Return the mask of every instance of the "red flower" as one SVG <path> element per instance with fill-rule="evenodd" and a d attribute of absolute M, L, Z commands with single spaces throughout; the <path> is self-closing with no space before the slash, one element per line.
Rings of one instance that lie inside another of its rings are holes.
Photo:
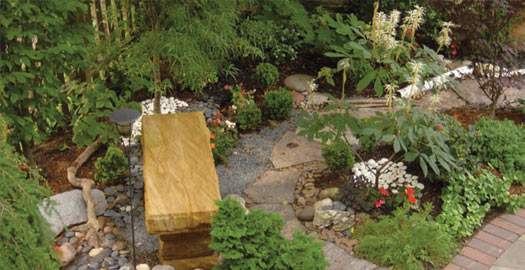
<path fill-rule="evenodd" d="M 459 121 L 459 119 L 457 115 L 455 115 L 453 116 L 456 121 Z"/>
<path fill-rule="evenodd" d="M 55 245 L 54 248 L 54 250 L 59 251 L 60 249 L 61 248 L 57 245 Z"/>
<path fill-rule="evenodd" d="M 242 88 L 243 84 L 241 81 L 239 84 Z"/>
<path fill-rule="evenodd" d="M 451 48 L 457 48 L 457 44 L 453 43 L 451 44 Z"/>
<path fill-rule="evenodd" d="M 225 90 L 228 90 L 229 89 L 229 85 L 227 83 L 224 87 Z"/>
<path fill-rule="evenodd" d="M 410 187 L 405 187 L 405 194 L 409 195 L 410 196 L 414 194 L 414 190 Z"/>
<path fill-rule="evenodd" d="M 221 113 L 218 109 L 215 113 L 217 115 L 221 115 Z"/>
<path fill-rule="evenodd" d="M 457 54 L 456 50 L 452 50 L 451 54 L 454 56 Z"/>
<path fill-rule="evenodd" d="M 389 194 L 387 190 L 382 187 L 379 188 L 379 189 L 381 193 L 385 196 L 388 196 Z"/>
<path fill-rule="evenodd" d="M 382 200 L 377 201 L 375 205 L 376 208 L 380 207 L 381 205 L 385 204 L 385 201 L 381 199 Z"/>
<path fill-rule="evenodd" d="M 214 149 L 215 148 L 215 144 L 213 142 L 210 146 L 211 149 Z"/>
<path fill-rule="evenodd" d="M 441 125 L 437 125 L 437 130 L 441 131 L 442 129 Z"/>
<path fill-rule="evenodd" d="M 416 42 L 414 45 L 415 48 L 418 48 L 419 46 L 420 45 Z"/>
<path fill-rule="evenodd" d="M 413 195 L 409 195 L 409 201 L 414 204 L 417 202 L 417 201 Z"/>
<path fill-rule="evenodd" d="M 239 103 L 239 107 L 243 107 L 243 103 Z"/>
<path fill-rule="evenodd" d="M 246 90 L 244 88 L 241 93 L 244 94 L 246 94 Z"/>
<path fill-rule="evenodd" d="M 215 134 L 213 133 L 211 133 L 210 136 L 211 139 L 215 139 Z"/>

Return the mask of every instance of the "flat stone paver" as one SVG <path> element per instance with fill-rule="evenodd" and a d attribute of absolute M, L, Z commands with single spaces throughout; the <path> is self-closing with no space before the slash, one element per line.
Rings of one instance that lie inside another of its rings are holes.
<path fill-rule="evenodd" d="M 312 141 L 308 141 L 305 137 L 299 136 L 292 132 L 286 132 L 278 143 L 273 148 L 270 159 L 275 168 L 278 169 L 285 168 L 309 162 L 318 161 L 324 161 L 321 152 L 321 146 L 318 142 Z"/>
<path fill-rule="evenodd" d="M 330 265 L 325 269 L 330 270 L 351 270 L 355 269 L 364 270 L 375 270 L 379 267 L 372 263 L 365 260 L 358 259 L 350 255 L 344 250 L 333 243 L 325 241 L 324 246 L 325 259 L 329 261 Z"/>
<path fill-rule="evenodd" d="M 301 174 L 301 172 L 295 171 L 267 171 L 255 182 L 248 185 L 244 191 L 244 197 L 248 206 L 255 204 L 280 204 L 284 201 L 292 203 L 294 199 L 294 194 L 296 182 Z"/>
<path fill-rule="evenodd" d="M 525 209 L 520 209 L 516 214 L 505 213 L 497 217 L 483 227 L 467 244 L 463 249 L 461 254 L 455 256 L 452 262 L 444 270 L 482 269 L 493 270 L 525 270 Z"/>

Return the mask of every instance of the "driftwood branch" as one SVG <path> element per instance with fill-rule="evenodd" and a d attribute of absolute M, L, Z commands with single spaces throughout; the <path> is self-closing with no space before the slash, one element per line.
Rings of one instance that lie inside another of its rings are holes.
<path fill-rule="evenodd" d="M 95 211 L 96 205 L 91 195 L 91 191 L 94 184 L 94 182 L 92 179 L 84 178 L 77 178 L 76 174 L 78 170 L 87 160 L 91 155 L 99 149 L 102 144 L 100 136 L 96 141 L 84 150 L 76 159 L 67 170 L 67 178 L 69 183 L 75 187 L 82 188 L 83 196 L 85 202 L 87 207 L 87 215 L 88 219 L 87 226 L 89 228 L 95 229 L 97 231 L 101 230 L 101 226 L 97 219 Z"/>

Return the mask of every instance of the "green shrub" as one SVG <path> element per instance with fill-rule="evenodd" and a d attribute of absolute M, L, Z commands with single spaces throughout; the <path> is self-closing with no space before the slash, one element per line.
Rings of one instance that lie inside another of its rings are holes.
<path fill-rule="evenodd" d="M 281 88 L 276 91 L 271 91 L 266 93 L 264 98 L 264 107 L 267 113 L 271 119 L 276 120 L 282 120 L 288 118 L 293 107 L 293 96 L 291 92 L 285 89 Z"/>
<path fill-rule="evenodd" d="M 474 128 L 479 134 L 474 143 L 473 148 L 477 156 L 482 160 L 490 164 L 505 174 L 516 175 L 521 179 L 525 178 L 525 131 L 523 127 L 518 127 L 511 120 L 498 121 L 483 117 L 475 124 Z"/>
<path fill-rule="evenodd" d="M 391 269 L 408 270 L 413 270 L 426 269 L 425 264 L 430 264 L 436 267 L 445 266 L 451 259 L 451 254 L 457 251 L 457 245 L 451 236 L 444 232 L 438 223 L 434 221 L 429 214 L 431 210 L 430 204 L 426 204 L 423 210 L 407 215 L 408 208 L 401 207 L 394 211 L 394 217 L 384 215 L 379 217 L 379 221 L 373 221 L 367 218 L 363 226 L 358 226 L 355 231 L 355 236 L 359 241 L 355 248 L 356 253 L 358 257 L 366 259 L 383 266 L 387 266 Z"/>
<path fill-rule="evenodd" d="M 228 161 L 228 157 L 231 153 L 236 144 L 236 141 L 234 137 L 230 132 L 222 130 L 218 128 L 212 130 L 211 138 L 212 150 L 213 156 L 216 163 L 224 163 Z"/>
<path fill-rule="evenodd" d="M 244 131 L 248 131 L 253 129 L 261 122 L 262 114 L 261 110 L 258 107 L 255 103 L 251 103 L 244 106 L 238 108 L 237 111 L 236 120 L 240 129 Z"/>
<path fill-rule="evenodd" d="M 38 184 L 39 176 L 36 171 L 26 168 L 21 159 L 13 150 L 0 140 L 0 231 L 0 269 L 36 270 L 50 270 L 59 269 L 60 266 L 56 260 L 52 233 L 48 225 L 41 215 L 37 206 L 43 198 L 49 195 L 49 191 Z"/>
<path fill-rule="evenodd" d="M 95 164 L 97 171 L 94 175 L 95 179 L 103 183 L 110 182 L 118 179 L 128 168 L 128 161 L 126 155 L 119 148 L 114 146 L 109 146 L 106 153 L 103 158 L 98 158 Z"/>
<path fill-rule="evenodd" d="M 256 209 L 247 214 L 240 204 L 235 200 L 228 198 L 223 201 L 215 202 L 219 207 L 218 213 L 212 217 L 212 223 L 211 234 L 214 241 L 209 245 L 224 258 L 214 269 L 219 270 L 241 269 L 246 270 L 270 269 L 275 270 L 289 270 L 298 269 L 319 270 L 324 269 L 328 264 L 324 257 L 322 249 L 322 243 L 310 236 L 306 236 L 302 232 L 294 231 L 292 240 L 285 239 L 280 232 L 284 226 L 284 221 L 278 213 L 268 213 L 261 209 Z"/>
<path fill-rule="evenodd" d="M 257 81 L 263 89 L 267 89 L 273 85 L 278 82 L 279 76 L 279 72 L 277 68 L 273 65 L 269 63 L 262 63 L 256 66 L 255 72 L 253 76 L 255 81 Z"/>
<path fill-rule="evenodd" d="M 327 164 L 331 171 L 338 172 L 342 171 L 353 166 L 354 164 L 354 155 L 350 147 L 345 141 L 341 140 L 336 140 L 327 145 L 323 145 L 322 150 L 322 154 Z"/>
<path fill-rule="evenodd" d="M 510 195 L 509 190 L 511 185 L 510 180 L 504 177 L 502 181 L 486 169 L 478 176 L 474 176 L 468 173 L 458 173 L 449 180 L 449 184 L 442 192 L 442 201 L 443 199 L 442 211 L 436 220 L 445 225 L 446 231 L 451 235 L 459 238 L 469 236 L 480 226 L 486 213 L 494 206 L 506 206 L 507 210 L 514 211 L 523 203 L 523 196 Z"/>

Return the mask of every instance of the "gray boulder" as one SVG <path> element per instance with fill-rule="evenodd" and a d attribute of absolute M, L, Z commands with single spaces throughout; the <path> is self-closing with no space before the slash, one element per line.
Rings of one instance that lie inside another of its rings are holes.
<path fill-rule="evenodd" d="M 65 192 L 50 197 L 49 201 L 45 199 L 38 206 L 42 215 L 50 225 L 53 232 L 57 235 L 66 227 L 76 224 L 87 222 L 87 214 L 86 205 L 82 196 L 82 191 L 78 189 L 69 191 Z M 107 207 L 107 203 L 103 191 L 94 188 L 91 192 L 92 197 L 96 205 L 96 215 L 100 215 L 103 214 Z M 50 204 L 48 208 L 48 203 Z"/>

